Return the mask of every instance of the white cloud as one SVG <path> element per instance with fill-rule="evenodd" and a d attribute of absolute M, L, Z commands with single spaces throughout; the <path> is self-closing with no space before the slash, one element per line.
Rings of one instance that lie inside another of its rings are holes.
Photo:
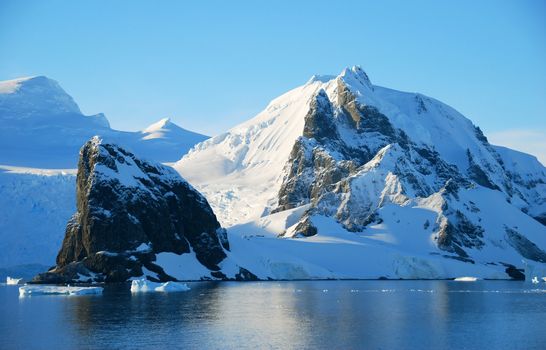
<path fill-rule="evenodd" d="M 536 156 L 543 165 L 546 164 L 546 131 L 538 129 L 537 130 L 521 129 L 513 129 L 490 133 L 486 135 L 490 143 L 511 148 L 520 151 Z"/>

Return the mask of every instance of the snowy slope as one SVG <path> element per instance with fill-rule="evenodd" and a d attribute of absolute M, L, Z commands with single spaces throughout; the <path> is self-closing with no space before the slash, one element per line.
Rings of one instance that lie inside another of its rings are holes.
<path fill-rule="evenodd" d="M 353 67 L 336 76 L 315 76 L 305 84 L 275 99 L 256 117 L 218 136 L 197 145 L 175 165 L 176 169 L 206 196 L 222 224 L 227 226 L 234 262 L 265 278 L 324 278 L 329 277 L 365 278 L 390 277 L 434 278 L 473 274 L 490 278 L 521 277 L 516 268 L 523 268 L 522 260 L 546 262 L 546 228 L 543 224 L 546 211 L 546 169 L 532 156 L 491 145 L 478 127 L 451 107 L 421 94 L 401 92 L 373 85 L 360 67 Z"/>
<path fill-rule="evenodd" d="M 307 111 L 309 100 L 318 89 L 320 84 L 308 84 L 290 91 L 271 102 L 266 109 L 250 120 L 222 134 L 197 145 L 174 166 L 190 183 L 195 184 L 210 202 L 220 222 L 226 226 L 260 217 L 264 212 L 274 204 L 282 179 L 282 172 L 296 139 L 302 134 L 304 123 L 303 117 Z"/>
<path fill-rule="evenodd" d="M 75 101 L 62 89 L 58 83 L 46 77 L 40 76 L 0 82 L 0 121 L 3 125 L 0 129 L 0 148 L 5 151 L 0 153 L 0 164 L 28 167 L 59 168 L 76 168 L 79 149 L 84 142 L 94 135 L 99 135 L 118 140 L 122 144 L 147 158 L 162 162 L 175 162 L 194 145 L 208 137 L 181 128 L 164 118 L 141 132 L 126 132 L 111 129 L 108 121 L 103 114 L 88 116 L 83 115 Z"/>

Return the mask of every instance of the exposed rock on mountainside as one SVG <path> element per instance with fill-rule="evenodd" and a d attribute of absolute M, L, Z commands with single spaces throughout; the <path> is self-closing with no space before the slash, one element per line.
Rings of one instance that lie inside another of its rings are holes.
<path fill-rule="evenodd" d="M 230 250 L 225 231 L 221 227 L 205 198 L 185 181 L 171 168 L 141 160 L 117 145 L 94 137 L 81 148 L 77 179 L 77 211 L 67 225 L 65 237 L 54 268 L 46 273 L 38 275 L 33 282 L 42 283 L 58 283 L 90 281 L 97 282 L 103 281 L 110 282 L 124 281 L 131 277 L 143 276 L 145 269 L 152 272 L 148 274 L 153 279 L 165 281 L 176 279 L 166 273 L 162 267 L 156 263 L 156 255 L 167 252 L 178 255 L 192 253 L 201 265 L 212 271 L 211 277 L 223 278 L 219 264 L 226 256 L 225 250 Z"/>
<path fill-rule="evenodd" d="M 114 144 L 128 145 L 140 155 L 151 158 L 167 149 L 175 150 L 186 132 L 165 119 L 140 132 L 122 134 L 111 130 L 115 144 L 93 139 L 82 149 L 78 178 L 78 210 L 67 226 L 66 237 L 54 269 L 36 278 L 40 282 L 117 281 L 143 275 L 153 280 L 246 279 L 387 278 L 453 278 L 463 276 L 498 279 L 525 278 L 546 269 L 546 169 L 535 157 L 491 144 L 479 128 L 453 108 L 422 94 L 401 92 L 374 85 L 359 67 L 345 69 L 337 76 L 318 76 L 272 101 L 259 115 L 226 132 L 198 144 L 173 167 L 208 199 L 215 215 L 203 197 L 169 168 L 144 161 Z M 39 129 L 23 129 L 26 139 L 48 134 L 43 140 L 49 147 L 46 156 L 24 149 L 25 154 L 49 161 L 68 143 L 79 142 L 81 128 L 66 117 L 62 123 Z M 33 206 L 20 217 L 36 219 L 37 211 L 44 217 L 60 218 L 41 209 L 53 207 L 45 196 L 30 196 Z M 0 173 L 0 189 L 19 195 L 33 192 L 17 181 L 3 182 Z M 0 95 L 25 92 L 26 80 L 0 84 Z M 60 97 L 60 105 L 51 104 L 53 110 L 80 114 L 69 100 Z M 30 114 L 17 114 L 16 103 L 8 108 L 13 117 L 10 128 Z M 4 128 L 0 140 L 10 143 L 22 136 Z M 32 188 L 45 188 L 49 184 L 65 188 L 71 181 L 49 181 Z M 138 144 L 153 150 L 151 157 L 134 145 Z M 229 246 L 219 223 L 226 227 Z M 63 213 L 73 213 L 72 207 L 63 207 Z M 0 227 L 15 227 L 4 220 Z M 65 122 L 72 126 L 59 133 Z"/>
<path fill-rule="evenodd" d="M 346 68 L 339 76 L 315 76 L 306 84 L 275 99 L 256 117 L 216 137 L 199 144 L 174 166 L 205 194 L 231 236 L 266 231 L 280 235 L 287 242 L 295 238 L 303 256 L 304 247 L 316 247 L 317 257 L 307 255 L 304 263 L 287 262 L 294 269 L 311 270 L 309 260 L 325 269 L 319 275 L 324 276 L 335 270 L 335 277 L 350 269 L 349 277 L 451 276 L 457 265 L 494 278 L 515 276 L 524 258 L 542 263 L 546 246 L 546 169 L 534 157 L 490 144 L 479 128 L 451 107 L 421 94 L 401 92 L 373 85 L 362 68 Z M 343 264 L 345 253 L 341 252 L 329 261 L 318 261 L 318 252 L 328 243 L 341 241 L 349 245 L 342 249 L 347 252 L 359 245 L 363 259 L 362 271 L 355 272 Z M 369 268 L 380 252 L 388 267 Z M 278 275 L 278 261 L 265 276 Z M 279 259 L 265 252 L 262 260 Z"/>

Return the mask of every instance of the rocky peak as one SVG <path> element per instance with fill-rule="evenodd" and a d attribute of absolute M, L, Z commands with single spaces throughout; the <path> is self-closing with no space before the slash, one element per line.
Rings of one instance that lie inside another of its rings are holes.
<path fill-rule="evenodd" d="M 193 252 L 199 262 L 221 278 L 218 265 L 226 256 L 224 249 L 229 249 L 225 231 L 221 227 L 205 198 L 183 179 L 171 168 L 142 160 L 114 143 L 106 142 L 94 136 L 81 148 L 77 179 L 77 211 L 67 225 L 65 238 L 57 259 L 57 267 L 37 277 L 36 282 L 68 282 L 77 280 L 79 275 L 84 275 L 95 281 L 124 281 L 133 276 L 142 276 L 144 267 L 157 273 L 158 279 L 169 280 L 174 279 L 165 273 L 161 267 L 155 264 L 156 254 L 169 252 L 180 255 Z"/>
<path fill-rule="evenodd" d="M 311 99 L 309 111 L 305 117 L 305 121 L 303 133 L 303 137 L 318 139 L 316 140 L 325 139 L 338 139 L 337 130 L 334 124 L 333 107 L 326 93 L 322 88 Z"/>
<path fill-rule="evenodd" d="M 350 68 L 346 68 L 339 74 L 338 78 L 343 81 L 350 85 L 354 85 L 355 87 L 362 86 L 367 88 L 373 91 L 373 86 L 368 76 L 363 69 L 359 66 L 354 66 Z"/>

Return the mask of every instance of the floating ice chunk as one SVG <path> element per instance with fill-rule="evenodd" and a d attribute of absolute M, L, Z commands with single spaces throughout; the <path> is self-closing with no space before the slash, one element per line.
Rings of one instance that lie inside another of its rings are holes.
<path fill-rule="evenodd" d="M 152 282 L 145 280 L 147 279 L 134 279 L 136 280 L 132 280 L 130 289 L 132 293 L 153 291 L 154 288 L 158 285 L 160 284 Z"/>
<path fill-rule="evenodd" d="M 187 291 L 191 289 L 184 283 L 168 282 L 164 283 L 155 289 L 156 291 L 161 292 L 168 292 Z"/>
<path fill-rule="evenodd" d="M 85 295 L 102 294 L 104 288 L 100 287 L 85 287 L 63 286 L 36 285 L 35 285 L 26 285 L 19 288 L 19 296 L 22 297 L 34 295 Z"/>
<path fill-rule="evenodd" d="M 184 283 L 171 282 L 161 283 L 152 282 L 143 278 L 141 279 L 131 281 L 131 293 L 148 292 L 170 292 L 187 291 L 191 289 Z"/>
<path fill-rule="evenodd" d="M 473 277 L 465 276 L 463 277 L 458 277 L 454 279 L 454 281 L 467 282 L 474 282 L 480 279 L 477 277 Z"/>
<path fill-rule="evenodd" d="M 9 285 L 15 285 L 19 284 L 22 280 L 22 278 L 13 278 L 8 276 L 6 279 L 6 284 Z"/>
<path fill-rule="evenodd" d="M 525 280 L 533 282 L 534 278 L 540 279 L 539 278 L 538 276 L 546 276 L 546 264 L 542 263 L 533 262 L 525 260 L 522 262 L 524 263 L 525 273 Z M 546 282 L 545 277 L 541 278 Z"/>

